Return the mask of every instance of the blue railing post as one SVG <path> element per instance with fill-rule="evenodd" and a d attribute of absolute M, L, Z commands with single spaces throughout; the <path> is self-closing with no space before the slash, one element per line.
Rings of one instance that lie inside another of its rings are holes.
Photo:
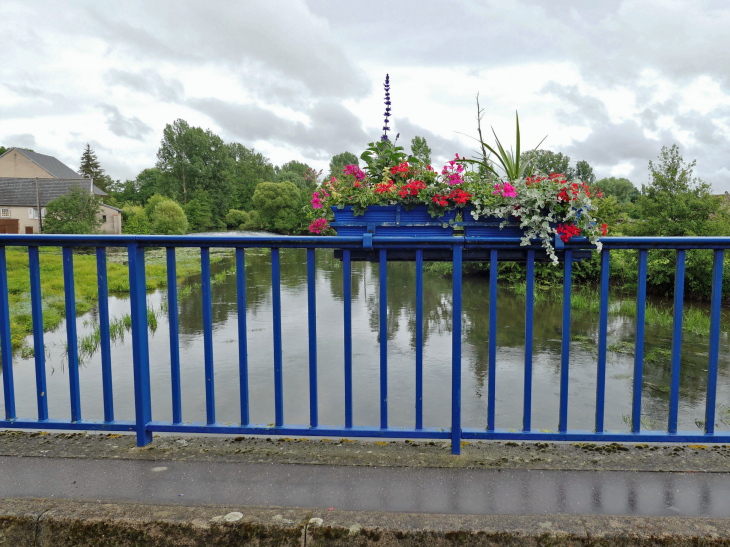
<path fill-rule="evenodd" d="M 206 405 L 206 420 L 208 425 L 215 424 L 215 394 L 212 328 L 212 295 L 210 263 L 210 255 L 209 248 L 205 247 L 201 247 L 201 277 L 203 313 L 204 355 L 205 381 Z"/>
<path fill-rule="evenodd" d="M 63 267 L 65 300 L 67 343 L 67 358 L 69 370 L 70 402 L 72 423 L 81 420 L 80 399 L 78 348 L 76 317 L 75 290 L 73 264 L 73 248 L 65 245 L 62 252 L 63 256 Z"/>
<path fill-rule="evenodd" d="M 416 429 L 423 429 L 423 250 L 419 249 L 416 252 L 416 322 L 415 326 L 416 344 L 415 350 L 416 354 L 415 358 L 416 366 Z"/>
<path fill-rule="evenodd" d="M 176 260 L 175 247 L 167 247 L 166 252 L 167 278 L 168 310 L 169 335 L 170 343 L 171 388 L 172 410 L 173 423 L 182 423 L 181 398 L 181 381 L 180 374 L 178 304 L 177 287 Z"/>
<path fill-rule="evenodd" d="M 610 252 L 605 249 L 601 252 L 601 279 L 600 298 L 599 323 L 598 356 L 596 398 L 595 433 L 602 433 L 604 429 L 605 395 L 606 364 L 609 293 L 610 259 Z"/>
<path fill-rule="evenodd" d="M 352 290 L 351 259 L 349 250 L 343 250 L 343 301 L 344 315 L 343 319 L 344 337 L 344 372 L 345 424 L 346 428 L 353 428 L 353 410 L 352 399 L 353 395 L 352 374 L 352 301 Z"/>
<path fill-rule="evenodd" d="M 15 409 L 15 400 L 13 376 L 12 355 L 10 323 L 9 312 L 9 303 L 6 254 L 5 247 L 1 245 L 0 250 L 0 347 L 1 354 L 5 410 L 6 420 L 13 420 L 16 418 Z"/>
<path fill-rule="evenodd" d="M 246 290 L 245 267 L 245 254 L 243 248 L 236 248 L 236 270 L 237 292 L 238 333 L 239 341 L 239 383 L 241 414 L 241 425 L 248 425 L 250 420 L 249 403 L 248 369 L 247 325 L 246 321 L 247 307 Z"/>
<path fill-rule="evenodd" d="M 145 446 L 152 441 L 152 432 L 147 429 L 148 425 L 151 420 L 151 399 L 148 336 L 147 304 L 146 299 L 145 249 L 134 242 L 128 246 L 128 262 L 130 285 L 130 295 L 132 328 L 135 410 L 137 441 L 137 446 Z"/>
<path fill-rule="evenodd" d="M 633 395 L 632 412 L 632 432 L 637 433 L 641 432 L 641 412 L 643 379 L 644 346 L 645 324 L 646 283 L 647 269 L 647 251 L 643 249 L 639 251 L 638 286 L 636 304 L 636 326 L 634 364 Z"/>
<path fill-rule="evenodd" d="M 318 385 L 317 362 L 316 295 L 315 289 L 316 281 L 316 275 L 315 252 L 314 248 L 307 248 L 307 274 L 308 296 L 308 326 L 309 348 L 309 376 L 310 398 L 310 427 L 318 427 Z M 346 378 L 345 383 L 347 389 L 348 382 Z M 349 317 L 346 311 L 345 318 Z M 347 360 L 347 348 L 345 354 Z M 344 331 L 347 333 L 347 326 Z M 347 363 L 346 365 L 346 375 L 347 373 Z"/>
<path fill-rule="evenodd" d="M 534 317 L 534 250 L 529 250 L 527 254 L 526 275 L 526 303 L 525 326 L 525 360 L 524 383 L 523 410 L 523 431 L 528 432 L 531 430 L 532 385 L 533 367 L 533 339 Z"/>
<path fill-rule="evenodd" d="M 280 255 L 279 248 L 271 248 L 272 289 L 273 332 L 274 356 L 275 406 L 275 425 L 279 427 L 283 426 L 284 418 L 283 387 L 283 375 L 282 338 L 281 299 L 280 276 Z"/>
<path fill-rule="evenodd" d="M 569 367 L 570 343 L 571 300 L 572 266 L 572 251 L 565 249 L 564 275 L 562 328 L 561 357 L 560 378 L 560 399 L 558 431 L 561 433 L 567 432 L 568 407 Z"/>
<path fill-rule="evenodd" d="M 496 339 L 497 317 L 497 292 L 498 270 L 498 252 L 495 248 L 490 251 L 490 262 L 489 281 L 490 285 L 489 308 L 489 329 L 488 352 L 489 363 L 488 378 L 488 404 L 487 427 L 487 431 L 494 431 L 495 427 L 496 393 L 496 350 L 497 344 Z"/>
<path fill-rule="evenodd" d="M 380 281 L 379 291 L 380 307 L 379 311 L 380 331 L 380 403 L 381 429 L 386 429 L 388 426 L 388 397 L 387 352 L 388 330 L 387 303 L 387 255 L 386 250 L 380 250 L 379 255 L 379 267 Z"/>
<path fill-rule="evenodd" d="M 721 313 L 722 286 L 723 276 L 724 254 L 723 250 L 715 250 L 714 257 L 712 279 L 711 316 L 709 350 L 705 422 L 705 434 L 714 435 L 714 429 L 718 366 Z"/>
<path fill-rule="evenodd" d="M 33 321 L 34 354 L 35 362 L 37 407 L 39 420 L 48 420 L 47 391 L 45 365 L 45 352 L 41 286 L 40 275 L 39 250 L 37 246 L 29 246 L 29 264 L 31 299 L 31 305 Z"/>
<path fill-rule="evenodd" d="M 104 403 L 104 422 L 110 422 L 114 420 L 113 401 L 113 390 L 111 356 L 110 325 L 109 319 L 108 300 L 107 265 L 106 247 L 97 247 L 96 251 L 97 259 L 97 279 L 99 310 L 100 343 L 102 372 L 103 395 Z"/>
<path fill-rule="evenodd" d="M 673 330 L 671 350 L 671 375 L 668 431 L 671 435 L 677 433 L 681 359 L 682 336 L 683 320 L 683 302 L 685 271 L 685 263 L 686 251 L 682 249 L 677 251 L 676 259 L 675 274 L 674 304 L 673 315 Z"/>
<path fill-rule="evenodd" d="M 457 455 L 461 454 L 461 355 L 462 313 L 462 245 L 458 244 L 453 246 L 453 302 L 452 333 L 452 417 L 451 432 L 452 454 Z"/>

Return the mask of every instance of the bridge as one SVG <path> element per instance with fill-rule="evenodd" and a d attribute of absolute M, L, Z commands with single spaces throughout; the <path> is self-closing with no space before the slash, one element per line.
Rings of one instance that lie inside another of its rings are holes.
<path fill-rule="evenodd" d="M 536 431 L 531 427 L 532 404 L 534 265 L 541 255 L 540 246 L 522 247 L 518 238 L 444 237 L 381 237 L 368 234 L 363 236 L 325 237 L 112 236 L 108 235 L 0 235 L 0 343 L 2 354 L 5 419 L 0 421 L 0 428 L 135 432 L 139 447 L 151 443 L 155 432 L 239 435 L 272 435 L 409 439 L 438 439 L 450 441 L 452 454 L 459 454 L 464 440 L 690 443 L 730 443 L 730 432 L 715 433 L 715 419 L 724 250 L 730 248 L 730 237 L 664 238 L 602 237 L 595 426 L 593 432 L 568 428 L 568 389 L 570 378 L 571 273 L 574 259 L 585 256 L 588 241 L 574 237 L 561 251 L 563 278 L 562 339 L 558 431 Z M 488 400 L 487 423 L 484 429 L 462 427 L 461 372 L 462 263 L 474 257 L 487 257 L 494 272 L 499 260 L 520 258 L 527 262 L 523 426 L 521 430 L 495 429 L 497 324 L 497 276 L 490 276 Z M 644 430 L 641 426 L 641 414 L 647 255 L 651 249 L 674 249 L 676 256 L 669 415 L 665 431 Z M 678 431 L 680 363 L 686 250 L 707 249 L 714 253 L 706 403 L 704 433 Z M 638 250 L 637 306 L 631 430 L 624 432 L 605 431 L 607 330 L 611 251 L 618 249 Z M 451 399 L 451 415 L 444 417 L 444 427 L 423 427 L 423 366 L 423 260 L 446 257 L 453 263 L 453 311 L 450 394 L 446 388 L 441 396 Z M 362 258 L 379 261 L 380 299 L 380 426 L 353 426 L 351 262 Z M 412 427 L 392 427 L 388 416 L 387 261 L 414 259 L 416 268 L 415 422 Z M 280 281 L 280 249 L 306 248 L 308 284 L 309 424 L 285 424 L 281 324 L 282 303 Z M 344 293 L 344 317 L 330 320 L 326 327 L 344 329 L 344 414 L 341 424 L 321 424 L 318 419 L 317 360 L 317 327 L 315 291 L 315 254 L 322 249 L 334 249 L 341 253 Z M 250 423 L 247 351 L 250 337 L 246 325 L 246 249 L 271 249 L 273 324 L 273 363 L 274 390 L 270 397 L 276 413 L 274 424 Z M 216 421 L 210 259 L 211 248 L 235 248 L 238 318 L 238 340 L 240 400 L 240 422 L 234 425 Z M 180 364 L 177 307 L 176 248 L 200 248 L 202 279 L 206 422 L 183 423 L 181 416 Z M 48 415 L 39 247 L 61 247 L 63 255 L 66 324 L 69 370 L 70 420 Z M 97 262 L 102 379 L 103 416 L 82 416 L 80 404 L 79 362 L 74 294 L 74 249 L 80 247 L 95 249 Z M 6 247 L 28 248 L 37 406 L 37 417 L 16 416 L 6 265 Z M 127 248 L 131 303 L 135 420 L 115 419 L 112 384 L 107 279 L 107 248 Z M 166 248 L 172 399 L 172 421 L 153 421 L 151 415 L 150 365 L 144 253 L 150 248 Z"/>

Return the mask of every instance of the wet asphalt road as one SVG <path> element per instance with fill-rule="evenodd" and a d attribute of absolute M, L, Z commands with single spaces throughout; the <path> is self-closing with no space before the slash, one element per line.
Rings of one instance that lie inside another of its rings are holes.
<path fill-rule="evenodd" d="M 555 513 L 605 515 L 730 517 L 730 473 L 672 473 L 604 471 L 573 471 L 368 467 L 167 461 L 162 462 L 133 460 L 0 457 L 0 498 L 24 497 L 168 504 L 172 503 L 334 508 L 348 510 L 474 514 L 538 515 Z"/>

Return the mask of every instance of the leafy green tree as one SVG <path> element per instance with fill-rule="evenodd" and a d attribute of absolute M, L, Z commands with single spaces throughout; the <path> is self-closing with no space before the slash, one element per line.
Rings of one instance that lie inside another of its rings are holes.
<path fill-rule="evenodd" d="M 210 131 L 190 126 L 184 120 L 178 119 L 172 124 L 168 124 L 163 131 L 163 138 L 157 154 L 157 167 L 163 173 L 157 190 L 184 204 L 193 199 L 200 201 L 199 192 L 205 193 L 214 223 L 222 219 L 229 207 L 233 186 L 231 172 L 235 162 L 231 155 L 229 146 L 225 144 L 221 138 Z M 189 221 L 194 224 L 188 214 Z"/>
<path fill-rule="evenodd" d="M 229 172 L 232 186 L 232 195 L 230 203 L 231 208 L 249 211 L 253 208 L 252 198 L 256 187 L 259 183 L 276 179 L 274 167 L 266 157 L 261 154 L 238 143 L 230 143 L 228 147 L 233 164 Z"/>
<path fill-rule="evenodd" d="M 538 171 L 544 174 L 558 173 L 563 174 L 568 180 L 572 180 L 573 176 L 573 170 L 570 166 L 570 157 L 558 152 L 554 152 L 547 150 L 533 150 L 522 153 L 522 160 L 531 162 L 534 171 Z"/>
<path fill-rule="evenodd" d="M 181 206 L 172 200 L 168 199 L 159 203 L 154 209 L 152 226 L 155 233 L 166 235 L 182 235 L 186 233 L 188 228 L 188 220 Z"/>
<path fill-rule="evenodd" d="M 275 172 L 277 175 L 281 172 L 293 172 L 298 173 L 303 179 L 312 168 L 308 164 L 304 163 L 294 160 L 281 164 L 283 165 L 275 167 Z"/>
<path fill-rule="evenodd" d="M 270 231 L 287 234 L 300 232 L 304 221 L 300 205 L 300 193 L 296 186 L 290 182 L 275 183 L 271 182 L 263 182 L 257 186 L 254 194 L 253 201 L 262 227 Z"/>
<path fill-rule="evenodd" d="M 195 232 L 200 232 L 209 230 L 214 226 L 211 207 L 204 195 L 199 198 L 191 199 L 183 208 L 188 221 L 190 231 Z"/>
<path fill-rule="evenodd" d="M 326 180 L 329 180 L 332 176 L 337 177 L 341 176 L 345 167 L 349 165 L 354 165 L 359 166 L 359 161 L 356 155 L 346 151 L 332 157 L 329 164 L 329 174 Z"/>
<path fill-rule="evenodd" d="M 609 177 L 598 180 L 596 186 L 602 191 L 605 196 L 614 196 L 619 204 L 623 205 L 634 202 L 640 197 L 640 192 L 629 179 L 623 178 Z"/>
<path fill-rule="evenodd" d="M 595 184 L 596 177 L 591 166 L 585 160 L 581 160 L 576 163 L 576 166 L 573 171 L 573 179 L 581 181 L 591 185 Z"/>
<path fill-rule="evenodd" d="M 48 202 L 45 216 L 43 220 L 43 233 L 70 234 L 82 234 L 97 233 L 102 223 L 101 214 L 101 204 L 99 198 L 77 184 L 72 187 L 68 193 Z"/>
<path fill-rule="evenodd" d="M 107 188 L 107 192 L 121 204 L 129 204 L 144 205 L 157 190 L 159 181 L 161 174 L 158 168 L 148 168 L 139 173 L 134 180 L 118 181 L 114 182 Z"/>
<path fill-rule="evenodd" d="M 6 147 L 2 146 L 0 146 L 0 155 L 4 154 L 8 149 Z"/>
<path fill-rule="evenodd" d="M 248 222 L 249 218 L 249 213 L 245 211 L 231 209 L 225 217 L 225 221 L 228 228 L 236 229 Z"/>
<path fill-rule="evenodd" d="M 122 232 L 125 234 L 144 235 L 152 233 L 152 225 L 145 212 L 144 207 L 137 205 L 126 205 L 123 210 L 123 219 Z"/>
<path fill-rule="evenodd" d="M 93 179 L 95 186 L 105 191 L 113 182 L 111 178 L 105 174 L 105 170 L 101 168 L 100 164 L 95 153 L 88 142 L 81 157 L 79 172 L 83 176 L 87 178 Z"/>
<path fill-rule="evenodd" d="M 152 221 L 154 221 L 155 211 L 156 207 L 162 203 L 169 200 L 170 198 L 158 193 L 156 193 L 150 197 L 144 207 L 147 217 Z"/>
<path fill-rule="evenodd" d="M 431 154 L 432 150 L 428 145 L 426 140 L 424 137 L 416 136 L 411 140 L 411 155 L 416 158 L 425 165 L 431 165 Z"/>
<path fill-rule="evenodd" d="M 609 229 L 614 227 L 616 225 L 621 213 L 621 208 L 615 196 L 611 195 L 607 195 L 602 199 L 598 201 L 598 205 L 596 213 L 596 217 L 598 221 L 607 224 Z"/>

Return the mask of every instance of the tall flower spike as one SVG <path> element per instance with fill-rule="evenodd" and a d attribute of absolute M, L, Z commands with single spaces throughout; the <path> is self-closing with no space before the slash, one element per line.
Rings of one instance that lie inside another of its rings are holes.
<path fill-rule="evenodd" d="M 385 141 L 389 140 L 387 133 L 391 129 L 388 125 L 391 112 L 391 104 L 389 91 L 390 87 L 389 82 L 389 74 L 386 74 L 386 77 L 384 85 L 385 93 L 385 99 L 384 103 L 386 106 L 384 117 L 383 135 L 381 136 L 381 140 Z"/>

